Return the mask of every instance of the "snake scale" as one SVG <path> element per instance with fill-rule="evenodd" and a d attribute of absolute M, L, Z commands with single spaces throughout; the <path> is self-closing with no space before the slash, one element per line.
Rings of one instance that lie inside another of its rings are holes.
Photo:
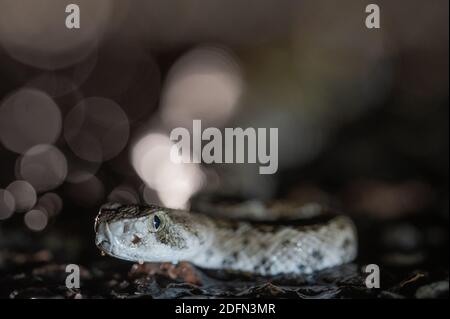
<path fill-rule="evenodd" d="M 172 262 L 187 261 L 199 267 L 209 269 L 223 269 L 269 276 L 281 274 L 308 274 L 322 269 L 339 265 L 352 261 L 357 255 L 357 238 L 355 226 L 349 217 L 342 215 L 336 215 L 317 221 L 313 218 L 302 218 L 310 223 L 297 224 L 293 222 L 285 223 L 267 223 L 260 221 L 241 220 L 165 208 L 156 206 L 108 204 L 102 207 L 95 221 L 96 245 L 102 252 L 114 257 L 135 262 Z M 269 209 L 278 217 L 290 209 L 277 205 L 278 209 Z M 302 210 L 303 215 L 308 210 Z"/>

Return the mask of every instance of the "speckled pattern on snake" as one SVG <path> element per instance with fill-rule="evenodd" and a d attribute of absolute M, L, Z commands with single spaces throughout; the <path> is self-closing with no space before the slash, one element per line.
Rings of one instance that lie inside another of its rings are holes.
<path fill-rule="evenodd" d="M 357 255 L 357 241 L 356 230 L 350 218 L 343 215 L 335 215 L 325 220 L 305 225 L 253 222 L 244 220 L 228 219 L 180 210 L 176 210 L 153 206 L 107 204 L 102 207 L 95 221 L 96 245 L 105 253 L 114 257 L 135 262 L 172 262 L 187 261 L 199 267 L 209 269 L 225 269 L 267 276 L 282 274 L 308 274 L 318 270 L 343 264 L 352 261 Z"/>

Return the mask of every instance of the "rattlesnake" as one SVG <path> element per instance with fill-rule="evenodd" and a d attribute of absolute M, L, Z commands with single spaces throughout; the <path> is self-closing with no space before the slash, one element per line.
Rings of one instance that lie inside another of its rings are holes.
<path fill-rule="evenodd" d="M 295 209 L 302 214 L 302 223 L 291 221 L 284 223 L 253 222 L 246 220 L 227 219 L 220 216 L 212 216 L 180 210 L 169 209 L 156 206 L 108 204 L 102 207 L 95 221 L 96 244 L 102 252 L 114 257 L 135 262 L 172 262 L 187 261 L 202 268 L 213 269 L 225 269 L 267 276 L 282 274 L 308 274 L 315 271 L 349 262 L 355 258 L 357 253 L 357 239 L 355 226 L 349 217 L 342 215 L 324 216 L 324 214 L 312 214 L 310 209 Z M 283 217 L 282 212 L 292 212 L 287 205 L 274 205 L 266 209 L 277 212 L 276 217 Z M 305 219 L 305 215 L 319 215 L 309 217 Z M 304 221 L 309 221 L 305 226 Z"/>

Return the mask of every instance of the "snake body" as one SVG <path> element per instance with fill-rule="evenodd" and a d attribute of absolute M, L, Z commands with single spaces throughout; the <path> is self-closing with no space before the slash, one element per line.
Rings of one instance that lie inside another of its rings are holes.
<path fill-rule="evenodd" d="M 105 253 L 114 257 L 135 262 L 172 262 L 187 261 L 199 267 L 210 269 L 226 269 L 268 276 L 282 274 L 306 274 L 352 261 L 356 257 L 357 249 L 356 229 L 350 218 L 342 215 L 337 215 L 324 220 L 303 225 L 254 222 L 216 217 L 153 206 L 109 204 L 102 207 L 95 221 L 96 245 Z"/>

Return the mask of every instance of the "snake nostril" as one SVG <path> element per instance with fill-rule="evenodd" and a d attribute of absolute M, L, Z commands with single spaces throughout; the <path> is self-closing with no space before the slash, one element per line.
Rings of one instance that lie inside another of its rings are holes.
<path fill-rule="evenodd" d="M 100 244 L 101 245 L 108 245 L 111 243 L 107 240 L 102 240 Z"/>
<path fill-rule="evenodd" d="M 109 240 L 105 239 L 100 239 L 102 240 L 97 241 L 96 245 L 98 245 L 96 246 L 102 250 L 105 249 L 108 249 L 109 248 L 111 244 Z"/>

